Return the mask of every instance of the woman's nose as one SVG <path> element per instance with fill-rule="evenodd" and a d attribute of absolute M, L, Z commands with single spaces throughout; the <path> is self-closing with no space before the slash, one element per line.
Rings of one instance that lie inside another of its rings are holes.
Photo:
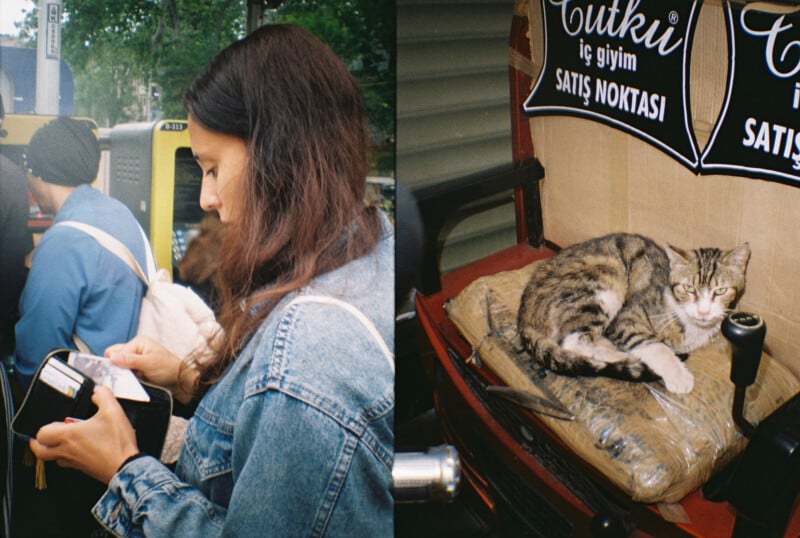
<path fill-rule="evenodd" d="M 200 200 L 199 200 L 201 208 L 205 211 L 218 210 L 219 208 L 219 198 L 217 195 L 214 182 L 209 179 L 204 177 L 201 185 Z"/>

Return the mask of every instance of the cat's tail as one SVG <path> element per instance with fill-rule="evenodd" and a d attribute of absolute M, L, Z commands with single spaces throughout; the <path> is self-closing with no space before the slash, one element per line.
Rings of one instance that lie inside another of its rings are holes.
<path fill-rule="evenodd" d="M 660 379 L 647 365 L 634 356 L 618 352 L 613 360 L 603 360 L 567 349 L 559 345 L 555 340 L 544 335 L 530 327 L 526 327 L 520 334 L 525 348 L 540 366 L 555 373 L 572 376 L 602 376 L 634 381 L 654 381 Z"/>

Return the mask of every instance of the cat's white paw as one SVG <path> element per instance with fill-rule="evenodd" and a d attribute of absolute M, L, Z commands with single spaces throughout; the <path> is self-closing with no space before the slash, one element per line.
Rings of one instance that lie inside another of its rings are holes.
<path fill-rule="evenodd" d="M 662 379 L 666 387 L 670 392 L 678 394 L 686 394 L 692 391 L 694 383 L 694 378 L 690 371 L 681 363 L 679 368 L 671 369 L 670 375 L 662 375 Z"/>
<path fill-rule="evenodd" d="M 694 377 L 688 369 L 669 347 L 660 343 L 641 346 L 630 352 L 642 361 L 656 374 L 661 377 L 667 389 L 671 392 L 679 394 L 685 394 L 692 391 L 694 383 Z"/>

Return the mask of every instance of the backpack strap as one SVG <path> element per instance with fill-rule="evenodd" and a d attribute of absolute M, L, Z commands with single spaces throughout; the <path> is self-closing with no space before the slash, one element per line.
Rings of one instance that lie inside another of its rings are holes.
<path fill-rule="evenodd" d="M 136 259 L 128 248 L 120 241 L 100 228 L 82 222 L 74 221 L 63 221 L 56 224 L 71 227 L 80 230 L 94 238 L 98 243 L 120 259 L 130 267 L 142 281 L 148 287 L 150 280 L 145 274 Z M 152 262 L 152 253 L 142 229 L 142 234 L 145 241 L 145 248 L 148 258 L 148 266 Z"/>
<path fill-rule="evenodd" d="M 145 285 L 145 287 L 149 287 L 149 280 L 145 275 L 137 261 L 128 248 L 120 241 L 103 230 L 90 224 L 76 221 L 63 221 L 55 224 L 67 226 L 80 230 L 94 238 L 98 243 L 120 259 L 131 268 Z M 79 337 L 77 333 L 73 333 L 73 342 L 75 346 L 79 351 L 87 353 L 93 353 L 89 346 Z M 145 248 L 147 255 L 148 266 L 154 265 L 152 253 L 149 242 L 144 234 L 143 230 L 139 227 L 145 242 Z"/>
<path fill-rule="evenodd" d="M 73 342 L 76 347 L 78 351 L 90 354 L 94 354 L 90 347 L 76 334 L 78 333 L 73 333 Z"/>
<path fill-rule="evenodd" d="M 146 258 L 148 282 L 153 282 L 158 271 L 154 258 L 154 254 L 148 238 L 147 237 L 142 227 L 137 223 L 143 241 Z"/>
<path fill-rule="evenodd" d="M 317 303 L 333 305 L 337 306 L 345 310 L 355 317 L 367 330 L 380 347 L 393 373 L 395 372 L 395 366 L 394 355 L 377 329 L 370 319 L 359 309 L 350 303 L 345 301 L 328 296 L 318 295 L 297 295 L 286 305 L 288 307 L 294 304 L 311 303 Z"/>

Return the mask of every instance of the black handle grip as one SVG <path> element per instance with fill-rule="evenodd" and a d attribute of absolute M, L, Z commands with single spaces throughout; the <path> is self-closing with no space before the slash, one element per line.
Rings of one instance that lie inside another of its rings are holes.
<path fill-rule="evenodd" d="M 732 313 L 723 320 L 721 328 L 723 334 L 730 342 L 732 349 L 731 381 L 738 387 L 746 387 L 752 384 L 755 380 L 759 365 L 767 327 L 759 314 L 738 311 Z"/>

